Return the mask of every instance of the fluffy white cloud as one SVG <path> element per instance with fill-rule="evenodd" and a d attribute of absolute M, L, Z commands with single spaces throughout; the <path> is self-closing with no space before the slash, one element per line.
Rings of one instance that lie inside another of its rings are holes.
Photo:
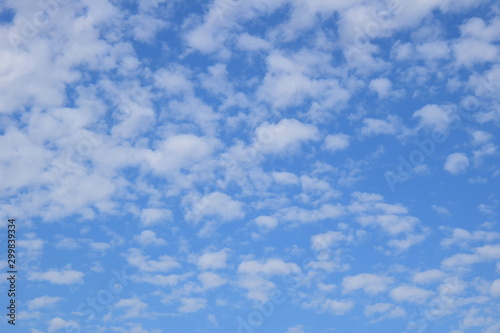
<path fill-rule="evenodd" d="M 133 266 L 144 272 L 165 272 L 175 268 L 180 267 L 180 264 L 172 257 L 168 255 L 162 255 L 156 260 L 150 260 L 148 255 L 144 255 L 140 249 L 132 248 L 128 250 L 125 256 L 128 263 Z"/>
<path fill-rule="evenodd" d="M 182 134 L 169 137 L 158 143 L 157 149 L 143 151 L 144 158 L 147 162 L 147 166 L 156 174 L 170 177 L 174 174 L 178 173 L 183 168 L 191 167 L 192 165 L 206 160 L 213 152 L 218 143 L 216 139 L 209 137 L 200 137 L 190 134 Z"/>
<path fill-rule="evenodd" d="M 198 311 L 205 308 L 206 306 L 206 299 L 200 298 L 181 298 L 180 300 L 182 305 L 179 309 L 180 314 L 181 313 L 189 313 Z"/>
<path fill-rule="evenodd" d="M 193 205 L 191 210 L 186 215 L 187 219 L 197 222 L 206 216 L 218 217 L 223 221 L 228 221 L 244 217 L 243 205 L 240 201 L 234 200 L 231 197 L 224 193 L 218 192 L 213 192 L 198 199 Z"/>
<path fill-rule="evenodd" d="M 370 89 L 378 94 L 379 98 L 384 98 L 390 95 L 391 91 L 392 85 L 391 81 L 387 78 L 378 78 L 370 81 L 369 87 Z"/>
<path fill-rule="evenodd" d="M 342 134 L 337 134 L 333 135 L 329 135 L 325 138 L 324 147 L 328 150 L 332 151 L 333 152 L 340 150 L 344 150 L 348 147 L 350 142 L 350 138 L 348 135 Z"/>
<path fill-rule="evenodd" d="M 226 279 L 215 273 L 211 272 L 203 272 L 198 275 L 198 279 L 200 280 L 202 284 L 204 289 L 209 289 L 218 287 L 226 283 L 227 281 Z"/>
<path fill-rule="evenodd" d="M 256 141 L 254 145 L 257 150 L 268 153 L 274 153 L 286 151 L 287 149 L 291 149 L 297 146 L 300 142 L 318 139 L 318 131 L 316 127 L 312 125 L 304 124 L 295 119 L 284 119 L 276 124 L 270 124 L 266 123 L 260 126 L 255 130 L 256 136 Z"/>
<path fill-rule="evenodd" d="M 418 287 L 412 286 L 400 286 L 391 290 L 390 294 L 393 299 L 399 302 L 421 303 L 425 302 L 428 298 L 432 296 L 433 292 Z"/>
<path fill-rule="evenodd" d="M 490 292 L 493 297 L 500 297 L 500 279 L 496 279 L 498 280 L 493 281 L 490 287 Z"/>
<path fill-rule="evenodd" d="M 288 328 L 286 333 L 305 333 L 303 326 L 304 325 L 296 325 L 298 326 L 290 327 Z"/>
<path fill-rule="evenodd" d="M 163 221 L 171 221 L 173 215 L 171 211 L 167 209 L 147 208 L 142 210 L 141 215 L 141 220 L 143 225 L 145 226 L 149 226 L 160 223 Z"/>
<path fill-rule="evenodd" d="M 393 278 L 374 274 L 363 273 L 358 275 L 344 277 L 342 282 L 343 286 L 343 293 L 349 293 L 360 289 L 370 294 L 378 294 L 382 292 L 386 291 L 393 282 Z"/>
<path fill-rule="evenodd" d="M 499 39 L 498 32 L 500 28 L 500 20 L 497 16 L 492 18 L 489 23 L 478 17 L 474 17 L 467 20 L 460 28 L 461 32 L 463 36 L 475 38 L 487 41 L 498 41 Z"/>
<path fill-rule="evenodd" d="M 344 215 L 344 208 L 339 205 L 324 204 L 317 209 L 311 210 L 307 210 L 297 207 L 288 207 L 283 209 L 278 212 L 280 219 L 287 221 L 297 221 L 305 223 L 309 223 L 318 221 L 330 218 L 335 218 Z"/>
<path fill-rule="evenodd" d="M 275 217 L 269 216 L 260 216 L 255 219 L 255 223 L 260 227 L 267 229 L 272 229 L 277 227 L 278 225 L 278 221 Z"/>
<path fill-rule="evenodd" d="M 345 314 L 354 308 L 355 306 L 354 302 L 350 301 L 344 301 L 329 299 L 327 299 L 324 303 L 322 307 L 323 311 L 324 311 L 340 316 Z"/>
<path fill-rule="evenodd" d="M 62 298 L 61 297 L 41 296 L 43 297 L 38 297 L 31 300 L 27 303 L 29 310 L 35 310 L 37 309 L 44 308 L 52 306 L 56 304 L 62 300 Z"/>
<path fill-rule="evenodd" d="M 83 283 L 84 273 L 79 271 L 74 270 L 66 268 L 59 270 L 55 269 L 51 269 L 47 271 L 43 272 L 28 272 L 28 279 L 34 281 L 47 281 L 54 284 L 66 285 L 79 284 Z"/>
<path fill-rule="evenodd" d="M 329 231 L 322 234 L 311 236 L 311 246 L 313 250 L 317 251 L 326 250 L 334 245 L 336 245 L 343 241 L 347 240 L 347 238 L 342 232 L 334 231 Z"/>
<path fill-rule="evenodd" d="M 145 316 L 147 312 L 148 305 L 139 299 L 134 297 L 134 298 L 121 299 L 112 306 L 116 309 L 123 310 L 123 314 L 121 316 L 122 319 L 135 318 L 140 318 Z"/>
<path fill-rule="evenodd" d="M 453 120 L 454 120 L 455 116 L 451 108 L 447 106 L 441 106 L 433 104 L 429 104 L 414 112 L 412 117 L 418 118 L 420 122 L 419 125 L 421 127 L 433 129 L 441 132 L 446 131 Z"/>
<path fill-rule="evenodd" d="M 267 301 L 271 296 L 271 294 L 276 285 L 267 279 L 277 275 L 284 275 L 300 273 L 300 269 L 295 263 L 288 263 L 280 259 L 269 259 L 261 261 L 251 260 L 242 261 L 238 266 L 238 270 L 239 276 L 238 285 L 247 290 L 247 296 L 249 299 L 263 302 Z"/>
<path fill-rule="evenodd" d="M 154 245 L 158 246 L 166 244 L 165 240 L 156 236 L 156 233 L 150 230 L 145 230 L 140 233 L 140 235 L 135 236 L 136 241 L 138 241 L 142 246 Z"/>
<path fill-rule="evenodd" d="M 60 331 L 60 330 L 68 328 L 72 330 L 76 330 L 81 326 L 75 321 L 68 321 L 63 319 L 59 317 L 57 317 L 48 321 L 48 332 L 50 333 Z"/>
<path fill-rule="evenodd" d="M 480 63 L 496 61 L 494 60 L 498 58 L 499 53 L 498 48 L 496 45 L 480 40 L 468 38 L 461 38 L 454 46 L 454 53 L 458 64 L 467 66 L 471 66 Z"/>
<path fill-rule="evenodd" d="M 474 253 L 462 253 L 456 254 L 450 257 L 443 259 L 441 263 L 442 268 L 451 269 L 470 266 L 474 264 L 500 259 L 500 244 L 496 244 L 494 245 L 485 245 L 474 249 Z"/>
<path fill-rule="evenodd" d="M 261 261 L 251 260 L 240 263 L 238 267 L 238 272 L 245 274 L 262 274 L 270 276 L 275 275 L 281 274 L 300 273 L 300 268 L 294 263 L 288 263 L 280 259 L 267 259 L 269 260 Z"/>
<path fill-rule="evenodd" d="M 500 232 L 480 230 L 472 232 L 466 230 L 461 228 L 455 228 L 452 232 L 451 236 L 442 240 L 441 245 L 447 247 L 454 245 L 467 245 L 471 242 L 491 242 L 500 239 Z"/>
<path fill-rule="evenodd" d="M 172 274 L 168 275 L 158 274 L 139 273 L 132 276 L 132 281 L 139 283 L 148 283 L 157 286 L 161 286 L 163 287 L 168 286 L 172 287 L 177 285 L 180 282 L 188 278 L 192 274 L 186 273 L 188 274 Z"/>
<path fill-rule="evenodd" d="M 288 172 L 273 172 L 272 175 L 274 179 L 277 183 L 289 185 L 299 184 L 299 179 L 295 174 Z"/>
<path fill-rule="evenodd" d="M 415 273 L 412 279 L 414 283 L 422 284 L 426 284 L 433 283 L 441 281 L 446 277 L 445 273 L 439 270 L 435 269 L 431 269 L 426 271 Z"/>
<path fill-rule="evenodd" d="M 247 33 L 242 33 L 238 38 L 238 47 L 243 50 L 252 51 L 266 50 L 270 48 L 271 44 L 264 40 L 260 38 L 250 35 Z"/>
<path fill-rule="evenodd" d="M 444 169 L 450 173 L 456 175 L 465 172 L 466 170 L 469 166 L 469 158 L 463 153 L 455 153 L 448 155 L 448 156 L 444 165 Z"/>
<path fill-rule="evenodd" d="M 418 45 L 416 48 L 417 51 L 421 57 L 427 60 L 433 60 L 447 58 L 449 57 L 450 51 L 449 47 L 447 42 L 443 41 L 436 41 L 432 42 L 429 42 Z"/>
<path fill-rule="evenodd" d="M 366 306 L 364 312 L 365 316 L 370 317 L 378 314 L 383 316 L 381 318 L 392 318 L 403 317 L 407 315 L 405 311 L 400 307 L 393 304 L 387 303 L 377 303 L 375 304 Z"/>
<path fill-rule="evenodd" d="M 221 269 L 226 267 L 227 255 L 227 250 L 222 250 L 217 252 L 207 252 L 203 254 L 197 259 L 197 263 L 201 270 L 211 269 Z"/>
<path fill-rule="evenodd" d="M 370 136 L 375 135 L 386 134 L 395 135 L 403 131 L 403 127 L 401 118 L 393 115 L 388 115 L 387 120 L 370 118 L 363 118 L 363 126 L 361 129 L 361 134 L 365 136 Z"/>

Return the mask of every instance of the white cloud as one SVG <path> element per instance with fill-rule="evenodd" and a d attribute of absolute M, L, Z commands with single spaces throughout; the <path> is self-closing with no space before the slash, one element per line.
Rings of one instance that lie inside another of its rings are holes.
<path fill-rule="evenodd" d="M 337 79 L 324 75 L 324 71 L 331 70 L 331 54 L 304 49 L 296 53 L 288 54 L 278 51 L 272 51 L 267 57 L 267 72 L 262 82 L 257 91 L 257 96 L 260 100 L 270 104 L 274 109 L 282 109 L 293 106 L 299 106 L 309 99 L 314 99 L 317 109 L 338 108 L 347 102 L 351 95 L 349 91 L 343 87 Z"/>
<path fill-rule="evenodd" d="M 207 252 L 203 254 L 197 259 L 197 263 L 200 269 L 204 270 L 211 269 L 221 269 L 226 267 L 227 255 L 227 250 L 222 250 L 217 252 Z"/>
<path fill-rule="evenodd" d="M 496 279 L 498 280 L 493 281 L 490 287 L 490 292 L 492 297 L 495 297 L 500 298 L 500 279 Z"/>
<path fill-rule="evenodd" d="M 28 279 L 34 281 L 47 281 L 54 284 L 69 285 L 75 284 L 79 284 L 83 283 L 84 273 L 66 268 L 59 270 L 55 269 L 51 269 L 47 271 L 43 272 L 28 272 Z"/>
<path fill-rule="evenodd" d="M 476 145 L 482 144 L 487 142 L 491 140 L 492 136 L 490 133 L 484 131 L 478 130 L 471 133 L 471 134 L 473 138 L 473 143 Z"/>
<path fill-rule="evenodd" d="M 57 242 L 55 246 L 59 249 L 72 249 L 70 250 L 78 249 L 80 246 L 76 240 L 72 238 L 66 237 Z"/>
<path fill-rule="evenodd" d="M 498 41 L 499 39 L 498 32 L 500 28 L 500 18 L 493 16 L 489 24 L 482 19 L 478 17 L 473 17 L 467 20 L 460 28 L 462 35 L 463 36 L 475 38 L 487 41 Z"/>
<path fill-rule="evenodd" d="M 474 253 L 468 254 L 460 253 L 444 259 L 441 263 L 442 267 L 447 269 L 451 269 L 470 266 L 477 263 L 485 262 L 493 260 L 500 260 L 500 244 L 495 244 L 493 245 L 486 245 L 474 249 Z"/>
<path fill-rule="evenodd" d="M 467 38 L 461 38 L 454 46 L 454 53 L 458 64 L 466 66 L 470 66 L 487 62 L 492 62 L 497 59 L 499 54 L 497 46 L 493 44 L 483 41 L 475 39 Z"/>
<path fill-rule="evenodd" d="M 288 263 L 280 259 L 267 259 L 269 260 L 261 261 L 251 260 L 240 263 L 238 267 L 238 272 L 245 274 L 262 274 L 270 276 L 275 275 L 281 274 L 300 273 L 300 268 L 294 263 Z"/>
<path fill-rule="evenodd" d="M 400 286 L 391 290 L 390 294 L 393 299 L 399 302 L 421 303 L 425 302 L 428 298 L 432 296 L 433 292 L 418 287 L 412 286 Z"/>
<path fill-rule="evenodd" d="M 393 304 L 387 303 L 378 303 L 366 306 L 364 312 L 365 316 L 370 317 L 378 314 L 382 315 L 381 319 L 390 318 L 394 318 L 403 317 L 407 316 L 406 312 L 400 307 Z"/>
<path fill-rule="evenodd" d="M 341 242 L 347 240 L 347 238 L 342 232 L 334 231 L 328 231 L 328 232 L 311 236 L 311 246 L 313 250 L 318 251 L 326 250 L 333 246 L 333 245 L 337 245 Z"/>
<path fill-rule="evenodd" d="M 446 276 L 447 275 L 443 272 L 439 270 L 435 269 L 430 269 L 432 270 L 428 270 L 421 272 L 415 273 L 412 279 L 414 283 L 423 284 L 428 284 L 442 281 Z"/>
<path fill-rule="evenodd" d="M 385 291 L 389 288 L 389 285 L 393 283 L 393 278 L 374 274 L 363 273 L 358 275 L 344 277 L 342 282 L 343 286 L 343 293 L 349 293 L 360 289 L 370 294 L 378 294 Z"/>
<path fill-rule="evenodd" d="M 159 246 L 167 244 L 165 240 L 156 236 L 156 233 L 150 230 L 143 230 L 140 235 L 136 236 L 135 235 L 136 242 L 137 241 L 142 245 L 144 246 L 153 245 Z"/>
<path fill-rule="evenodd" d="M 500 232 L 479 230 L 478 231 L 470 232 L 464 229 L 460 228 L 454 228 L 451 236 L 442 240 L 441 245 L 447 247 L 458 244 L 462 246 L 467 245 L 471 242 L 489 242 L 500 239 Z"/>
<path fill-rule="evenodd" d="M 338 316 L 344 315 L 345 314 L 355 307 L 355 306 L 354 302 L 350 301 L 341 301 L 337 300 L 327 299 L 324 303 L 322 307 L 323 311 L 326 311 Z"/>
<path fill-rule="evenodd" d="M 407 233 L 413 231 L 418 224 L 419 224 L 419 220 L 415 217 L 409 216 L 404 216 L 392 214 L 385 214 L 376 216 L 365 215 L 358 218 L 358 221 L 363 225 L 377 225 L 379 226 L 390 235 L 397 235 L 403 233 Z"/>
<path fill-rule="evenodd" d="M 421 127 L 433 129 L 440 132 L 446 131 L 453 120 L 454 120 L 455 116 L 451 108 L 447 106 L 441 106 L 433 104 L 429 104 L 414 112 L 412 117 L 419 118 L 419 126 Z"/>
<path fill-rule="evenodd" d="M 284 119 L 276 124 L 271 124 L 265 123 L 257 128 L 255 131 L 256 137 L 256 141 L 254 145 L 257 150 L 268 153 L 275 153 L 282 152 L 295 147 L 301 142 L 318 139 L 318 131 L 316 127 L 312 125 L 304 124 L 295 119 Z"/>
<path fill-rule="evenodd" d="M 227 281 L 226 279 L 215 273 L 211 272 L 203 272 L 198 275 L 198 278 L 202 283 L 204 289 L 209 289 L 218 287 L 226 283 Z"/>
<path fill-rule="evenodd" d="M 260 216 L 255 219 L 255 223 L 260 227 L 264 228 L 265 229 L 273 229 L 277 227 L 278 225 L 278 220 L 275 218 L 271 216 Z"/>
<path fill-rule="evenodd" d="M 349 145 L 350 141 L 350 137 L 348 135 L 342 134 L 337 134 L 333 135 L 329 135 L 325 138 L 324 147 L 328 150 L 332 151 L 333 152 L 341 150 L 345 150 Z"/>
<path fill-rule="evenodd" d="M 233 199 L 226 194 L 217 191 L 200 198 L 194 203 L 191 210 L 185 215 L 187 219 L 197 222 L 206 216 L 218 217 L 224 221 L 228 221 L 241 218 L 245 215 L 242 202 Z"/>
<path fill-rule="evenodd" d="M 180 300 L 182 305 L 179 309 L 180 314 L 181 313 L 189 313 L 196 312 L 206 307 L 206 299 L 200 298 L 181 298 Z"/>
<path fill-rule="evenodd" d="M 449 57 L 450 50 L 447 42 L 443 41 L 434 41 L 432 42 L 424 43 L 417 46 L 416 49 L 421 57 L 427 60 L 433 60 L 447 58 Z"/>
<path fill-rule="evenodd" d="M 147 312 L 148 305 L 139 299 L 134 297 L 135 298 L 121 299 L 113 305 L 114 308 L 123 310 L 123 314 L 121 317 L 122 319 L 137 318 L 141 318 L 145 316 Z"/>
<path fill-rule="evenodd" d="M 249 51 L 253 51 L 266 50 L 270 48 L 271 44 L 264 40 L 260 38 L 250 35 L 247 33 L 242 33 L 238 38 L 238 47 L 243 50 Z"/>
<path fill-rule="evenodd" d="M 273 179 L 278 183 L 288 185 L 294 185 L 299 184 L 299 178 L 295 174 L 288 172 L 273 172 L 272 175 Z"/>
<path fill-rule="evenodd" d="M 318 208 L 319 209 L 308 210 L 297 207 L 289 207 L 281 209 L 278 213 L 279 219 L 286 221 L 296 221 L 306 223 L 310 223 L 315 222 L 326 219 L 338 217 L 344 215 L 344 207 L 337 205 L 325 204 Z"/>
<path fill-rule="evenodd" d="M 17 243 L 18 246 L 23 249 L 25 260 L 35 260 L 42 254 L 45 242 L 32 233 L 26 234 L 27 239 L 18 240 Z"/>
<path fill-rule="evenodd" d="M 443 215 L 449 215 L 451 214 L 449 210 L 445 207 L 440 206 L 436 205 L 431 205 L 431 208 L 436 212 Z"/>
<path fill-rule="evenodd" d="M 41 296 L 43 297 L 38 297 L 31 300 L 27 302 L 28 308 L 30 310 L 34 310 L 42 308 L 47 308 L 52 306 L 56 304 L 62 300 L 62 299 L 63 298 L 59 297 Z"/>
<path fill-rule="evenodd" d="M 163 175 L 169 177 L 177 173 L 182 169 L 190 167 L 194 164 L 205 161 L 213 152 L 218 143 L 216 139 L 209 137 L 201 137 L 190 134 L 182 134 L 169 137 L 158 143 L 156 150 L 147 150 L 143 151 L 143 156 L 147 162 L 147 166 L 155 173 L 159 175 Z"/>
<path fill-rule="evenodd" d="M 270 295 L 275 286 L 272 282 L 260 276 L 251 274 L 247 274 L 239 278 L 238 285 L 242 288 L 247 289 L 247 297 L 252 300 L 263 302 L 267 301 L 270 297 Z"/>
<path fill-rule="evenodd" d="M 363 126 L 361 129 L 361 134 L 364 136 L 368 136 L 386 134 L 395 135 L 403 131 L 403 125 L 401 118 L 393 115 L 389 115 L 386 120 L 370 118 L 363 119 Z"/>
<path fill-rule="evenodd" d="M 161 255 L 158 260 L 150 260 L 148 256 L 144 255 L 140 249 L 130 248 L 125 256 L 128 263 L 133 266 L 137 267 L 140 271 L 147 272 L 164 272 L 180 267 L 180 264 L 172 257 L 168 255 Z"/>
<path fill-rule="evenodd" d="M 77 321 L 68 321 L 63 319 L 59 317 L 57 317 L 48 321 L 48 333 L 50 333 L 58 331 L 65 328 L 71 328 L 71 330 L 76 330 L 80 327 Z"/>
<path fill-rule="evenodd" d="M 369 87 L 370 89 L 378 94 L 379 98 L 384 98 L 390 95 L 391 91 L 392 85 L 391 81 L 387 78 L 378 78 L 370 81 Z"/>
<path fill-rule="evenodd" d="M 171 287 L 176 285 L 180 282 L 192 275 L 188 273 L 180 275 L 181 274 L 172 274 L 168 275 L 156 274 L 139 273 L 132 276 L 132 281 L 140 283 L 148 283 L 153 285 L 165 287 L 166 285 Z"/>
<path fill-rule="evenodd" d="M 111 244 L 104 242 L 90 242 L 89 244 L 89 248 L 93 251 L 98 251 L 96 252 L 109 250 L 112 246 Z"/>
<path fill-rule="evenodd" d="M 268 278 L 278 275 L 298 274 L 301 270 L 295 263 L 288 263 L 280 259 L 269 259 L 259 261 L 255 260 L 248 260 L 241 262 L 238 266 L 238 270 L 239 276 L 238 285 L 247 290 L 247 297 L 252 300 L 263 302 L 268 301 L 275 286 Z"/>
<path fill-rule="evenodd" d="M 303 325 L 296 325 L 298 326 L 290 327 L 288 328 L 286 333 L 305 333 Z"/>
<path fill-rule="evenodd" d="M 163 221 L 167 221 L 168 222 L 172 220 L 173 216 L 172 212 L 170 210 L 166 209 L 148 208 L 146 208 L 142 210 L 141 215 L 141 221 L 143 225 L 147 227 L 150 226 L 160 223 Z"/>
<path fill-rule="evenodd" d="M 219 323 L 216 316 L 212 314 L 210 314 L 208 315 L 208 319 L 212 324 L 213 326 L 218 327 L 219 327 Z"/>
<path fill-rule="evenodd" d="M 463 153 L 455 153 L 448 155 L 448 156 L 444 165 L 444 170 L 445 170 L 452 174 L 456 175 L 465 172 L 466 170 L 469 166 L 469 158 Z"/>

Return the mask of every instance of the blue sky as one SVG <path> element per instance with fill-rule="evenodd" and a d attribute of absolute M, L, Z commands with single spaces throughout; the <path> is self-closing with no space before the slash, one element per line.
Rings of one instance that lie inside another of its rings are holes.
<path fill-rule="evenodd" d="M 244 333 L 403 332 L 500 333 L 500 264 L 498 131 L 500 123 L 500 6 L 496 1 L 474 0 L 385 1 L 259 0 L 172 1 L 44 0 L 39 2 L 0 0 L 0 122 L 1 228 L 6 236 L 7 219 L 16 218 L 18 241 L 18 315 L 15 329 L 1 315 L 0 330 L 33 333 L 57 332 L 182 333 L 205 332 Z M 7 290 L 7 250 L 0 255 L 0 289 Z M 8 303 L 6 292 L 1 291 L 0 302 Z"/>

